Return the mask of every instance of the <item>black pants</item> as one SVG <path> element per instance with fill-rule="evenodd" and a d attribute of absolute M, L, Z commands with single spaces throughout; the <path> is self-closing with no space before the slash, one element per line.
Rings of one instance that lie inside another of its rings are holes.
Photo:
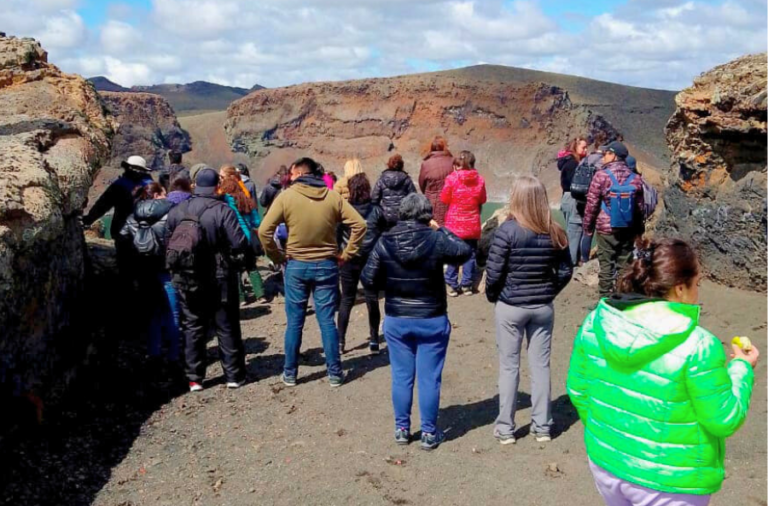
<path fill-rule="evenodd" d="M 185 343 L 186 374 L 189 380 L 200 383 L 204 380 L 206 369 L 206 350 L 207 338 L 213 329 L 218 337 L 219 355 L 227 382 L 238 382 L 245 379 L 245 353 L 240 324 L 238 281 L 234 273 L 226 279 L 217 280 L 214 286 L 201 286 L 174 280 L 174 285 L 177 289 L 180 309 L 180 324 Z"/>
<path fill-rule="evenodd" d="M 346 335 L 352 309 L 354 305 L 358 289 L 358 285 L 364 265 L 356 262 L 347 262 L 341 266 L 340 272 L 341 297 L 338 318 L 338 327 L 340 344 L 343 345 L 346 341 Z M 378 301 L 378 294 L 374 291 L 370 291 L 365 288 L 364 294 L 368 312 L 369 328 L 369 338 L 370 342 L 379 343 L 379 325 L 381 317 Z"/>

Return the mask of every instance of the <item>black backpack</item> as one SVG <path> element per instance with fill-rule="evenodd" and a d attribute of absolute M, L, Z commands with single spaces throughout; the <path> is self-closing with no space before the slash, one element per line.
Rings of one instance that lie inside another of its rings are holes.
<path fill-rule="evenodd" d="M 597 170 L 597 168 L 594 164 L 588 163 L 585 158 L 584 162 L 579 164 L 575 170 L 573 178 L 571 182 L 570 191 L 572 197 L 576 200 L 583 202 L 587 201 L 587 196 L 593 177 Z"/>
<path fill-rule="evenodd" d="M 136 251 L 141 257 L 160 257 L 162 254 L 162 248 L 153 227 L 145 222 L 139 222 L 137 230 L 133 240 L 133 244 Z"/>
<path fill-rule="evenodd" d="M 209 272 L 213 269 L 213 254 L 212 249 L 208 243 L 205 231 L 201 225 L 200 220 L 203 214 L 218 202 L 214 200 L 207 204 L 199 215 L 193 214 L 188 211 L 188 203 L 185 214 L 177 225 L 168 241 L 166 249 L 166 267 L 175 275 L 182 275 L 186 276 Z"/>

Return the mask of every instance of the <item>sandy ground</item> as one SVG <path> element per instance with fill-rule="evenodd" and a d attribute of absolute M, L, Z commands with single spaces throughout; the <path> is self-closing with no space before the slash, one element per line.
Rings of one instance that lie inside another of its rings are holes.
<path fill-rule="evenodd" d="M 304 338 L 305 359 L 297 388 L 287 389 L 280 382 L 285 311 L 281 304 L 250 306 L 242 312 L 251 383 L 236 392 L 224 389 L 219 364 L 209 367 L 207 390 L 197 394 L 159 390 L 131 369 L 137 364 L 118 363 L 110 388 L 98 390 L 89 401 L 65 414 L 42 435 L 5 455 L 4 483 L 0 504 L 93 504 L 102 506 L 306 504 L 329 505 L 533 505 L 566 504 L 574 506 L 601 505 L 586 464 L 582 427 L 565 393 L 565 381 L 573 337 L 596 296 L 595 291 L 573 282 L 557 300 L 552 370 L 554 413 L 559 435 L 549 444 L 536 443 L 527 433 L 530 420 L 529 386 L 526 363 L 522 365 L 521 404 L 516 418 L 523 436 L 516 445 L 502 447 L 492 438 L 492 423 L 497 412 L 497 368 L 492 307 L 482 295 L 451 300 L 449 314 L 454 327 L 445 370 L 439 423 L 447 432 L 449 441 L 432 453 L 422 452 L 415 443 L 402 449 L 394 444 L 387 354 L 371 357 L 365 348 L 365 304 L 356 306 L 347 342 L 356 349 L 343 358 L 350 382 L 332 391 L 325 376 L 318 328 L 313 317 L 309 319 Z M 712 505 L 766 505 L 766 361 L 758 367 L 758 379 L 747 424 L 728 442 L 727 477 L 722 491 L 713 499 Z M 736 334 L 749 334 L 766 349 L 766 297 L 706 283 L 702 286 L 703 324 L 725 340 Z M 418 427 L 418 410 L 414 405 L 414 427 Z"/>

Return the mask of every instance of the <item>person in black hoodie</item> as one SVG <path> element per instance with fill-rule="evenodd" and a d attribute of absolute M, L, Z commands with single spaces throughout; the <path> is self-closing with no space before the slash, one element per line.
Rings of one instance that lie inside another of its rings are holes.
<path fill-rule="evenodd" d="M 120 232 L 120 237 L 133 246 L 135 258 L 136 278 L 139 288 L 139 300 L 144 306 L 144 310 L 138 314 L 149 315 L 149 320 L 146 326 L 147 352 L 151 360 L 162 357 L 163 341 L 167 346 L 167 353 L 165 357 L 171 365 L 178 363 L 180 355 L 180 341 L 178 311 L 175 293 L 170 282 L 170 275 L 165 267 L 165 246 L 167 242 L 166 217 L 175 204 L 167 199 L 165 190 L 160 183 L 152 183 L 137 190 L 137 201 L 133 214 L 129 217 Z"/>
<path fill-rule="evenodd" d="M 418 192 L 411 178 L 404 170 L 404 162 L 401 155 L 395 154 L 387 161 L 387 169 L 383 172 L 373 188 L 372 195 L 372 203 L 381 207 L 390 228 L 397 223 L 400 203 L 407 195 Z"/>
<path fill-rule="evenodd" d="M 168 250 L 173 250 L 176 228 L 195 220 L 204 238 L 199 250 L 194 251 L 195 257 L 210 260 L 203 264 L 198 262 L 195 269 L 188 271 L 172 270 L 173 284 L 179 296 L 181 327 L 184 333 L 186 368 L 190 391 L 196 392 L 202 390 L 207 364 L 206 341 L 210 330 L 215 327 L 227 388 L 238 388 L 246 382 L 245 354 L 240 325 L 238 276 L 250 245 L 238 222 L 237 215 L 221 197 L 217 195 L 220 179 L 215 170 L 206 166 L 197 172 L 194 191 L 195 196 L 174 207 L 168 215 L 167 224 Z"/>
<path fill-rule="evenodd" d="M 442 370 L 444 365 L 451 328 L 447 315 L 447 296 L 443 272 L 445 264 L 462 264 L 470 258 L 472 251 L 468 245 L 432 219 L 432 207 L 426 196 L 419 194 L 411 194 L 402 199 L 399 210 L 399 223 L 383 235 L 374 247 L 362 274 L 363 285 L 370 290 L 386 290 L 384 332 L 388 347 L 392 374 L 392 397 L 395 414 L 395 442 L 404 446 L 410 442 L 410 417 L 413 394 L 414 378 L 418 380 L 419 402 L 422 434 L 421 447 L 425 450 L 434 450 L 444 439 L 444 435 L 437 427 Z"/>
<path fill-rule="evenodd" d="M 563 195 L 561 201 L 561 210 L 564 216 L 565 222 L 567 224 L 572 214 L 577 212 L 576 207 L 577 203 L 571 195 L 571 185 L 576 169 L 583 158 L 587 156 L 588 141 L 582 137 L 575 137 L 564 150 L 558 153 L 557 167 L 560 172 L 560 178 Z"/>
<path fill-rule="evenodd" d="M 346 335 L 351 313 L 357 294 L 360 277 L 369 255 L 387 224 L 386 220 L 380 207 L 372 204 L 370 195 L 371 187 L 367 177 L 364 173 L 353 175 L 348 181 L 349 204 L 366 220 L 367 230 L 363 245 L 358 254 L 349 261 L 342 264 L 340 270 L 341 298 L 338 315 L 339 343 L 341 352 L 345 354 Z M 369 331 L 369 348 L 372 354 L 379 354 L 379 325 L 381 318 L 377 292 L 365 288 L 364 293 L 368 313 Z M 345 249 L 350 237 L 350 228 L 344 225 L 338 225 L 339 250 Z"/>
<path fill-rule="evenodd" d="M 493 433 L 502 445 L 515 443 L 515 415 L 519 382 L 520 353 L 524 338 L 528 340 L 527 348 L 531 379 L 532 415 L 531 433 L 538 442 L 550 441 L 552 428 L 550 378 L 550 359 L 554 312 L 553 300 L 572 278 L 572 264 L 565 231 L 553 221 L 545 186 L 534 176 L 521 176 L 515 181 L 510 198 L 509 219 L 499 226 L 494 234 L 486 267 L 486 294 L 489 301 L 495 304 L 496 335 L 499 358 L 499 412 Z"/>
<path fill-rule="evenodd" d="M 289 170 L 286 166 L 282 165 L 273 177 L 269 179 L 259 198 L 259 203 L 266 213 L 274 200 L 277 196 L 287 185 L 287 178 L 289 174 Z"/>

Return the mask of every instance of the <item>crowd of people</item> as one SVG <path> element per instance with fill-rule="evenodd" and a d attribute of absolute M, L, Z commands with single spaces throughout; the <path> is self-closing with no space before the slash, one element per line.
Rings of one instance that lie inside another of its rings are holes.
<path fill-rule="evenodd" d="M 171 154 L 169 168 L 154 182 L 144 159 L 135 155 L 123 162 L 124 174 L 113 182 L 84 219 L 87 226 L 114 208 L 111 228 L 123 281 L 134 284 L 148 319 L 142 326 L 150 359 L 183 365 L 190 391 L 204 389 L 206 342 L 216 334 L 227 388 L 238 388 L 246 383 L 245 354 L 240 327 L 240 304 L 265 295 L 256 260 L 265 254 L 283 279 L 286 321 L 282 382 L 290 388 L 300 383 L 299 357 L 310 298 L 319 325 L 330 387 L 339 388 L 346 380 L 343 365 L 351 312 L 361 283 L 368 315 L 368 349 L 375 354 L 381 352 L 379 297 L 384 296 L 383 334 L 390 363 L 395 444 L 410 445 L 414 386 L 418 384 L 422 450 L 434 450 L 445 440 L 438 419 L 443 370 L 451 334 L 448 298 L 476 294 L 480 267 L 485 267 L 485 295 L 494 308 L 498 361 L 499 412 L 492 433 L 501 445 L 515 444 L 521 353 L 524 343 L 530 365 L 532 436 L 543 444 L 557 435 L 552 413 L 550 368 L 556 297 L 567 286 L 576 267 L 598 256 L 600 298 L 576 334 L 566 390 L 583 421 L 589 465 L 599 492 L 608 505 L 705 505 L 724 479 L 724 440 L 739 428 L 747 416 L 759 350 L 734 346 L 729 364 L 719 339 L 699 326 L 698 287 L 702 273 L 693 247 L 681 239 L 645 239 L 645 224 L 656 208 L 656 191 L 643 178 L 623 141 L 600 132 L 592 137 L 575 137 L 557 157 L 564 227 L 556 220 L 545 185 L 532 174 L 516 177 L 504 218 L 493 234 L 485 265 L 478 266 L 477 252 L 487 191 L 474 154 L 465 150 L 454 156 L 441 136 L 432 140 L 415 185 L 400 154 L 392 155 L 374 183 L 358 159 L 348 160 L 340 178 L 309 157 L 279 168 L 260 193 L 244 164 L 223 166 L 219 171 L 200 163 L 187 171 L 178 153 Z"/>

